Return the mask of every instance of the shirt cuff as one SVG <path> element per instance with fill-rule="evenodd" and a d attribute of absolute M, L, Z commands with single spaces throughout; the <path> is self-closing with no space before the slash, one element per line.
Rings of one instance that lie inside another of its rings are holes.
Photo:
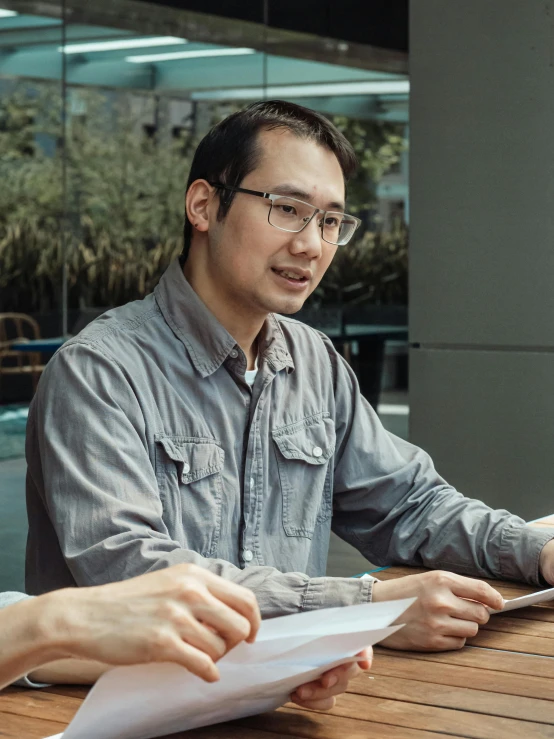
<path fill-rule="evenodd" d="M 554 528 L 535 527 L 517 524 L 510 524 L 503 530 L 499 556 L 499 569 L 502 578 L 513 580 L 526 581 L 532 584 L 543 586 L 548 585 L 542 576 L 539 569 L 540 554 L 545 544 L 554 538 Z"/>
<path fill-rule="evenodd" d="M 372 589 L 374 578 L 355 578 L 321 577 L 319 578 L 311 578 L 308 582 L 301 606 L 301 611 L 307 611 L 366 603 L 371 601 Z"/>
<path fill-rule="evenodd" d="M 26 675 L 12 684 L 14 686 L 24 687 L 36 689 L 43 688 L 52 686 L 50 684 L 46 684 L 34 682 L 30 680 Z"/>

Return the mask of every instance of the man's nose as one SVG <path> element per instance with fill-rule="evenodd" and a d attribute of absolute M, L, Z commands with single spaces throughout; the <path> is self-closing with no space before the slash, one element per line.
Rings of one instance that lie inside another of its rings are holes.
<path fill-rule="evenodd" d="M 321 255 L 322 249 L 322 239 L 321 228 L 318 219 L 317 213 L 306 226 L 303 230 L 292 235 L 291 245 L 290 249 L 292 253 L 297 254 L 305 253 L 311 259 L 317 258 Z"/>

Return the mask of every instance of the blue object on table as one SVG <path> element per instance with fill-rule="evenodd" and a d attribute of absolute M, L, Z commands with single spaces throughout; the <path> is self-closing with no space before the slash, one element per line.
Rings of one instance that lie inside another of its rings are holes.
<path fill-rule="evenodd" d="M 389 568 L 389 566 L 384 566 L 375 569 L 352 576 L 352 577 L 357 578 L 359 578 L 366 574 L 371 574 L 385 570 Z"/>
<path fill-rule="evenodd" d="M 21 340 L 15 341 L 10 345 L 10 349 L 19 351 L 32 352 L 39 352 L 53 354 L 65 343 L 69 337 L 55 337 L 53 338 L 48 338 L 29 340 Z"/>

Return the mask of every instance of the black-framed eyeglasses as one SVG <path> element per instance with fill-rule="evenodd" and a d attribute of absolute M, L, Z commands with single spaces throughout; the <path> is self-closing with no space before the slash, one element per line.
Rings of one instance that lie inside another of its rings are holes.
<path fill-rule="evenodd" d="M 225 185 L 218 182 L 210 182 L 209 184 L 216 188 L 232 192 L 248 194 L 260 197 L 270 201 L 270 207 L 268 215 L 269 224 L 283 231 L 297 233 L 303 230 L 313 219 L 318 214 L 322 215 L 318 225 L 321 231 L 322 239 L 330 244 L 342 246 L 348 243 L 361 222 L 357 217 L 340 212 L 322 210 L 304 201 L 287 196 Z"/>

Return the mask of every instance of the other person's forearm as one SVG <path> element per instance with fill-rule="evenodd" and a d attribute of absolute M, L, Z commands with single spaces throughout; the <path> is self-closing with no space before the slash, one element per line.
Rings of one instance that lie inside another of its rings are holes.
<path fill-rule="evenodd" d="M 50 629 L 47 624 L 51 613 L 51 596 L 45 596 L 40 598 L 21 601 L 0 611 L 0 689 L 29 673 L 39 666 L 66 656 L 57 634 L 52 631 L 57 624 L 63 629 L 63 622 L 54 618 Z"/>

